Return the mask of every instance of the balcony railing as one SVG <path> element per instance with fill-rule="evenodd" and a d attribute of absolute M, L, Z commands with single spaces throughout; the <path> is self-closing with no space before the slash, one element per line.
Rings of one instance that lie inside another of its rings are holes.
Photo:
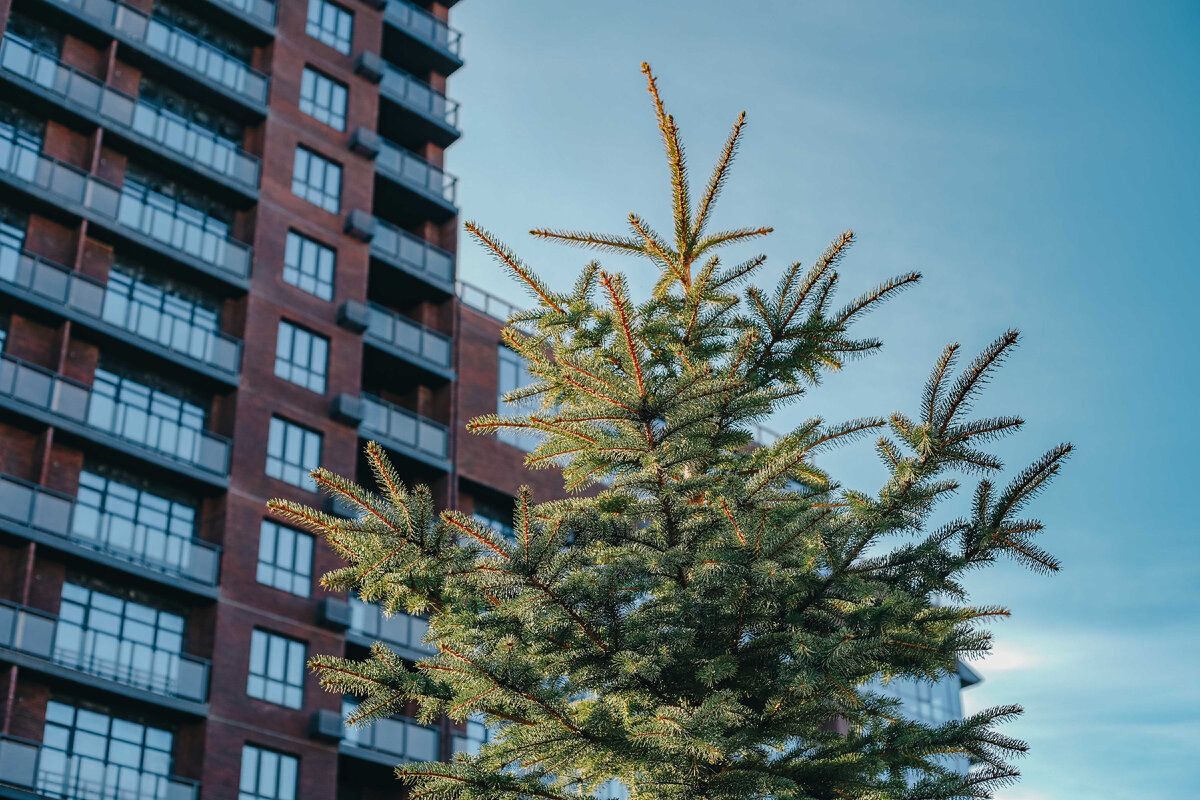
<path fill-rule="evenodd" d="M 121 655 L 126 657 L 114 660 L 83 645 L 84 637 L 71 635 L 86 630 L 70 623 L 63 623 L 52 614 L 0 600 L 0 650 L 8 650 L 44 662 L 155 694 L 200 703 L 207 701 L 209 661 L 183 654 L 156 650 L 124 639 L 119 642 Z"/>
<path fill-rule="evenodd" d="M 439 460 L 448 459 L 449 432 L 447 426 L 433 421 L 374 396 L 365 393 L 361 395 L 362 413 L 361 433 L 372 438 L 378 438 L 381 444 L 398 445 Z"/>
<path fill-rule="evenodd" d="M 425 82 L 385 61 L 381 81 L 381 90 L 385 96 L 423 116 L 457 131 L 459 116 L 459 103 L 451 99 Z"/>
<path fill-rule="evenodd" d="M 455 205 L 457 178 L 444 172 L 441 168 L 410 151 L 381 138 L 379 141 L 380 149 L 375 161 L 377 170 L 424 195 L 451 205 Z"/>
<path fill-rule="evenodd" d="M 117 329 L 131 334 L 130 341 L 141 341 L 164 349 L 173 355 L 211 367 L 235 380 L 240 371 L 241 341 L 221 332 L 201 327 L 190 321 L 138 304 L 136 299 L 112 293 L 104 283 L 37 256 L 0 243 L 0 290 L 94 324 L 101 329 Z"/>
<path fill-rule="evenodd" d="M 427 620 L 401 612 L 386 617 L 378 604 L 366 602 L 352 595 L 348 600 L 350 608 L 350 631 L 372 640 L 378 640 L 412 650 L 431 654 L 436 652 L 435 648 L 424 641 L 428 626 Z"/>
<path fill-rule="evenodd" d="M 209 0 L 217 5 L 230 9 L 255 21 L 268 28 L 274 27 L 276 18 L 276 3 L 269 0 Z"/>
<path fill-rule="evenodd" d="M 161 530 L 147 527 L 128 518 L 94 508 L 78 505 L 74 497 L 55 492 L 11 476 L 0 474 L 0 523 L 31 531 L 52 542 L 57 540 L 178 579 L 207 587 L 217 585 L 221 547 L 202 540 L 169 534 Z"/>
<path fill-rule="evenodd" d="M 164 148 L 177 156 L 179 163 L 236 183 L 239 187 L 253 191 L 258 185 L 260 170 L 259 160 L 228 140 L 207 129 L 117 90 L 92 77 L 35 50 L 21 41 L 6 36 L 0 46 L 0 70 L 55 97 L 65 106 L 81 112 L 108 128 L 136 140 Z"/>
<path fill-rule="evenodd" d="M 370 243 L 371 251 L 378 256 L 419 274 L 426 275 L 441 283 L 452 283 L 454 278 L 454 255 L 427 242 L 419 237 L 375 217 L 374 222 L 374 233 Z"/>
<path fill-rule="evenodd" d="M 388 0 L 384 13 L 385 21 L 402 29 L 410 35 L 432 47 L 456 58 L 460 57 L 461 33 L 423 9 L 404 0 Z"/>
<path fill-rule="evenodd" d="M 368 303 L 368 319 L 366 335 L 388 346 L 409 354 L 417 358 L 447 369 L 451 366 L 451 339 L 444 334 L 430 329 L 391 310 L 373 303 Z"/>
<path fill-rule="evenodd" d="M 437 729 L 422 725 L 413 719 L 393 717 L 377 720 L 365 726 L 347 725 L 343 740 L 346 745 L 375 751 L 407 761 L 437 761 L 440 757 L 440 738 Z M 352 700 L 346 698 L 343 702 L 343 718 L 347 717 L 357 709 L 357 704 Z"/>
<path fill-rule="evenodd" d="M 219 47 L 204 41 L 158 18 L 150 16 L 126 4 L 109 0 L 52 0 L 125 41 L 154 54 L 165 62 L 235 97 L 262 106 L 266 104 L 269 85 L 268 77 L 222 51 Z"/>
<path fill-rule="evenodd" d="M 510 302 L 472 284 L 462 281 L 458 281 L 456 287 L 458 297 L 464 304 L 477 310 L 505 324 L 515 313 L 525 310 Z"/>
<path fill-rule="evenodd" d="M 65 424 L 102 441 L 111 439 L 128 446 L 129 450 L 195 469 L 206 475 L 222 478 L 228 477 L 230 442 L 227 438 L 207 431 L 184 428 L 178 421 L 118 403 L 93 404 L 94 396 L 90 387 L 46 369 L 8 356 L 1 356 L 0 361 L 0 404 L 30 409 L 51 424 Z"/>
<path fill-rule="evenodd" d="M 10 147 L 7 160 L 0 161 L 0 174 L 61 202 L 75 206 L 115 230 L 129 232 L 141 239 L 148 239 L 169 254 L 188 263 L 200 262 L 204 271 L 244 281 L 249 275 L 252 249 L 247 245 L 209 229 L 181 208 L 169 209 L 148 203 L 119 188 L 72 165 L 22 147 Z"/>
<path fill-rule="evenodd" d="M 57 748 L 44 747 L 41 743 L 0 734 L 0 784 L 28 790 L 38 797 L 65 798 L 69 800 L 197 800 L 201 784 L 196 781 L 122 766 L 118 769 L 106 769 L 106 762 Z"/>

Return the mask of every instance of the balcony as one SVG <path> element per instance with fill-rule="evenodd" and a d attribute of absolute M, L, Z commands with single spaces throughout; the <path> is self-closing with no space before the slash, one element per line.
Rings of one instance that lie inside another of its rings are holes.
<path fill-rule="evenodd" d="M 69 679 L 135 699 L 201 715 L 207 712 L 209 661 L 191 656 L 158 650 L 123 639 L 116 640 L 111 659 L 99 651 L 101 646 L 78 625 L 63 622 L 52 614 L 0 600 L 0 659 L 53 677 Z"/>
<path fill-rule="evenodd" d="M 378 720 L 366 726 L 346 725 L 338 750 L 342 754 L 394 767 L 397 761 L 412 762 L 435 761 L 440 759 L 440 737 L 437 728 L 422 725 L 415 720 L 403 717 L 392 717 Z M 343 720 L 356 710 L 357 704 L 353 699 L 344 699 L 342 711 Z"/>
<path fill-rule="evenodd" d="M 483 313 L 502 323 L 506 324 L 511 317 L 523 309 L 504 299 L 470 283 L 459 281 L 456 286 L 457 294 L 462 303 Z"/>
<path fill-rule="evenodd" d="M 220 332 L 201 327 L 191 321 L 140 305 L 132 299 L 110 293 L 106 284 L 30 253 L 0 243 L 0 291 L 52 313 L 75 321 L 88 328 L 215 379 L 228 386 L 236 386 L 240 372 L 241 341 Z"/>
<path fill-rule="evenodd" d="M 375 54 L 364 53 L 365 63 L 360 59 L 358 71 L 380 75 L 381 98 L 388 100 L 390 104 L 380 104 L 380 131 L 394 130 L 410 132 L 419 139 L 433 142 L 440 147 L 447 147 L 461 136 L 459 129 L 459 104 L 425 82 L 391 64 L 377 56 L 373 59 L 367 57 Z"/>
<path fill-rule="evenodd" d="M 22 190 L 39 199 L 87 219 L 135 244 L 166 256 L 205 275 L 242 289 L 248 288 L 252 250 L 248 245 L 208 228 L 185 209 L 178 207 L 171 209 L 149 204 L 114 185 L 69 164 L 24 148 L 9 148 L 8 159 L 0 162 L 0 181 Z"/>
<path fill-rule="evenodd" d="M 336 398 L 331 416 L 343 422 L 357 424 L 360 438 L 376 441 L 388 449 L 445 472 L 450 471 L 449 452 L 449 432 L 448 427 L 364 392 L 359 398 L 343 393 Z"/>
<path fill-rule="evenodd" d="M 422 285 L 415 288 L 419 291 L 432 289 L 435 296 L 442 298 L 452 296 L 455 271 L 455 259 L 453 254 L 436 246 L 413 234 L 387 222 L 356 210 L 347 217 L 347 229 L 363 228 L 362 238 L 369 240 L 371 255 L 377 260 L 398 270 Z"/>
<path fill-rule="evenodd" d="M 112 513 L 78 505 L 74 497 L 49 490 L 11 476 L 0 474 L 0 528 L 10 534 L 65 554 L 82 559 L 177 590 L 203 597 L 216 597 L 221 547 L 202 540 L 168 535 Z"/>
<path fill-rule="evenodd" d="M 243 197 L 256 199 L 260 172 L 260 160 L 245 152 L 233 142 L 176 115 L 148 104 L 31 48 L 23 42 L 5 36 L 0 48 L 0 75 L 24 89 L 57 105 L 178 166 L 183 166 L 223 188 L 233 190 Z"/>
<path fill-rule="evenodd" d="M 429 628 L 425 619 L 400 612 L 387 617 L 378 604 L 364 601 L 352 595 L 348 600 L 350 625 L 347 630 L 347 640 L 355 644 L 368 647 L 376 640 L 381 641 L 402 656 L 414 662 L 435 654 L 437 649 L 423 640 Z"/>
<path fill-rule="evenodd" d="M 0 408 L 4 408 L 119 452 L 221 489 L 228 487 L 230 440 L 211 432 L 183 427 L 175 420 L 113 402 L 94 402 L 95 396 L 90 387 L 41 367 L 7 356 L 0 356 Z"/>
<path fill-rule="evenodd" d="M 364 333 L 364 342 L 381 352 L 400 359 L 420 371 L 420 377 L 431 378 L 439 382 L 452 379 L 454 374 L 451 368 L 452 354 L 451 337 L 426 327 L 388 308 L 369 302 L 365 305 L 348 300 L 339 315 L 345 328 L 353 326 L 344 319 L 353 315 L 355 321 L 361 320 L 360 326 L 354 324 L 353 329 Z"/>
<path fill-rule="evenodd" d="M 260 32 L 273 35 L 276 18 L 276 3 L 271 0 L 206 0 L 209 5 L 234 18 L 242 21 L 252 26 Z"/>
<path fill-rule="evenodd" d="M 45 797 L 75 800 L 198 800 L 200 787 L 198 782 L 173 776 L 141 771 L 133 767 L 123 767 L 120 772 L 105 770 L 103 762 L 56 748 L 45 747 L 41 743 L 0 734 L 0 797 L 28 800 Z M 145 788 L 145 792 L 129 791 L 126 781 Z M 114 779 L 119 773 L 123 779 L 119 786 Z"/>
<path fill-rule="evenodd" d="M 123 3 L 110 0 L 41 0 L 108 34 L 156 62 L 192 79 L 201 85 L 259 115 L 265 115 L 269 88 L 268 77 L 212 45 L 166 22 Z M 232 0 L 232 5 L 243 5 L 239 0 Z"/>
<path fill-rule="evenodd" d="M 404 64 L 420 71 L 432 71 L 447 75 L 453 72 L 463 65 L 461 54 L 461 33 L 423 9 L 405 0 L 388 0 L 384 10 L 385 28 L 384 37 L 384 53 L 389 57 L 396 56 L 393 60 L 407 59 Z"/>
<path fill-rule="evenodd" d="M 412 216 L 423 221 L 427 219 L 441 225 L 459 212 L 456 203 L 457 178 L 444 172 L 441 168 L 412 152 L 385 139 L 379 138 L 375 167 L 376 174 L 387 182 L 380 185 L 375 200 L 375 208 L 385 208 L 398 214 Z"/>

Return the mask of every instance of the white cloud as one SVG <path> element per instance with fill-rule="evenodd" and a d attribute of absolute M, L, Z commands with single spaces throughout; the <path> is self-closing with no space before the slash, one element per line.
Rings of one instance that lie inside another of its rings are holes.
<path fill-rule="evenodd" d="M 998 640 L 994 644 L 992 651 L 981 660 L 971 662 L 971 667 L 985 675 L 1005 671 L 1019 670 L 1043 666 L 1048 660 L 1042 651 L 1027 646 L 1004 640 Z"/>

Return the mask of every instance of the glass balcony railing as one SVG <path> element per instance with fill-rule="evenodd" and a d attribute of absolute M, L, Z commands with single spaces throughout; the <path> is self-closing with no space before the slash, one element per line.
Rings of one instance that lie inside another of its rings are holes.
<path fill-rule="evenodd" d="M 410 35 L 434 48 L 457 58 L 460 57 L 461 33 L 423 9 L 405 0 L 388 0 L 384 13 L 385 21 L 405 31 Z"/>
<path fill-rule="evenodd" d="M 427 83 L 387 62 L 383 62 L 384 69 L 381 80 L 381 91 L 388 98 L 434 121 L 457 131 L 460 105 L 457 101 L 450 99 Z"/>
<path fill-rule="evenodd" d="M 206 660 L 179 653 L 163 651 L 112 636 L 102 643 L 100 636 L 48 613 L 0 600 L 0 647 L 42 661 L 159 695 L 201 703 L 207 701 L 209 664 Z"/>
<path fill-rule="evenodd" d="M 366 335 L 370 338 L 380 342 L 386 346 L 400 350 L 415 357 L 444 368 L 449 368 L 451 364 L 451 339 L 446 335 L 430 329 L 391 310 L 373 303 L 368 303 L 368 320 Z"/>
<path fill-rule="evenodd" d="M 53 421 L 59 421 L 101 434 L 102 439 L 113 438 L 137 451 L 157 456 L 215 477 L 226 478 L 229 471 L 230 440 L 211 432 L 186 427 L 176 418 L 157 415 L 154 408 L 147 410 L 100 398 L 106 402 L 93 402 L 96 398 L 90 387 L 41 367 L 7 356 L 0 356 L 0 403 L 11 406 L 31 408 L 46 415 Z"/>
<path fill-rule="evenodd" d="M 427 242 L 419 237 L 375 217 L 374 224 L 374 233 L 370 245 L 371 251 L 378 256 L 416 273 L 429 276 L 435 280 L 446 283 L 452 282 L 454 278 L 454 255 Z"/>
<path fill-rule="evenodd" d="M 353 595 L 348 600 L 350 607 L 350 623 L 349 630 L 371 639 L 426 653 L 435 653 L 437 649 L 423 640 L 429 628 L 425 619 L 400 612 L 389 616 L 385 615 L 378 604 L 366 602 Z"/>
<path fill-rule="evenodd" d="M 379 439 L 381 444 L 398 445 L 440 459 L 448 459 L 448 427 L 433 421 L 374 396 L 364 393 L 361 397 L 363 418 L 360 430 L 367 437 Z"/>
<path fill-rule="evenodd" d="M 74 166 L 21 147 L 7 148 L 7 158 L 0 160 L 0 175 L 45 193 L 56 200 L 76 206 L 95 216 L 118 231 L 127 231 L 149 239 L 176 257 L 205 264 L 204 271 L 244 280 L 249 274 L 252 250 L 249 246 L 207 227 L 203 219 L 185 207 L 166 208 L 149 202 Z"/>
<path fill-rule="evenodd" d="M 82 754 L 46 746 L 41 743 L 0 734 L 0 784 L 34 792 L 31 796 L 72 800 L 197 800 L 201 784 L 192 780 L 142 770 L 137 767 L 108 763 Z M 102 747 L 108 743 L 104 737 L 97 737 Z"/>
<path fill-rule="evenodd" d="M 437 729 L 420 724 L 414 720 L 400 717 L 379 719 L 366 726 L 346 725 L 343 741 L 350 746 L 376 751 L 407 761 L 437 761 L 440 756 L 440 743 Z M 357 708 L 357 702 L 346 697 L 343 701 L 343 718 L 349 717 Z"/>
<path fill-rule="evenodd" d="M 274 27 L 276 18 L 276 3 L 269 0 L 209 0 L 217 5 L 230 9 L 255 21 L 267 27 Z"/>
<path fill-rule="evenodd" d="M 380 149 L 375 161 L 377 170 L 399 182 L 425 195 L 452 205 L 456 202 L 456 190 L 457 178 L 444 172 L 441 168 L 415 154 L 380 137 L 379 143 Z"/>
<path fill-rule="evenodd" d="M 165 62 L 206 82 L 236 97 L 264 106 L 268 96 L 269 80 L 267 76 L 253 69 L 244 62 L 225 53 L 217 46 L 191 35 L 159 18 L 153 17 L 126 4 L 109 0 L 50 0 L 85 18 L 121 39 L 154 53 Z"/>
<path fill-rule="evenodd" d="M 507 322 L 512 316 L 520 311 L 524 310 L 512 303 L 472 284 L 460 280 L 455 288 L 459 298 L 464 304 L 477 310 L 501 322 Z"/>
<path fill-rule="evenodd" d="M 105 127 L 125 135 L 169 150 L 184 164 L 235 182 L 242 188 L 256 190 L 259 180 L 260 164 L 257 158 L 245 152 L 234 142 L 172 113 L 125 94 L 31 47 L 23 41 L 6 36 L 0 44 L 0 71 L 55 96 L 64 105 L 92 117 Z"/>
<path fill-rule="evenodd" d="M 109 291 L 106 284 L 37 256 L 0 243 L 0 291 L 62 309 L 106 327 L 111 326 L 131 334 L 130 341 L 142 341 L 161 347 L 178 356 L 207 365 L 236 378 L 240 371 L 241 347 L 240 340 L 153 307 L 141 304 L 136 298 Z"/>
<path fill-rule="evenodd" d="M 47 489 L 11 476 L 0 474 L 0 523 L 25 529 L 184 581 L 210 587 L 217 585 L 221 550 L 219 546 L 198 539 L 176 535 L 111 512 L 78 504 L 76 498 Z"/>

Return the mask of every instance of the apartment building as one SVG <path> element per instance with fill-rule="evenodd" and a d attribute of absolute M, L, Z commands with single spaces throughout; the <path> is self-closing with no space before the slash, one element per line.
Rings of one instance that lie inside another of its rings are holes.
<path fill-rule="evenodd" d="M 365 438 L 384 442 L 408 480 L 431 483 L 444 505 L 453 501 L 456 186 L 442 167 L 445 151 L 460 135 L 457 104 L 445 94 L 447 78 L 462 65 L 459 34 L 448 23 L 452 0 L 0 0 L 0 582 L 0 798 L 369 798 L 396 794 L 390 766 L 402 759 L 446 758 L 482 735 L 478 726 L 422 725 L 403 717 L 347 733 L 340 722 L 348 701 L 321 691 L 303 667 L 312 653 L 361 653 L 371 637 L 421 649 L 420 621 L 381 617 L 375 607 L 321 592 L 314 580 L 336 563 L 326 548 L 264 512 L 272 496 L 321 504 L 306 474 L 316 464 L 354 475 Z"/>

